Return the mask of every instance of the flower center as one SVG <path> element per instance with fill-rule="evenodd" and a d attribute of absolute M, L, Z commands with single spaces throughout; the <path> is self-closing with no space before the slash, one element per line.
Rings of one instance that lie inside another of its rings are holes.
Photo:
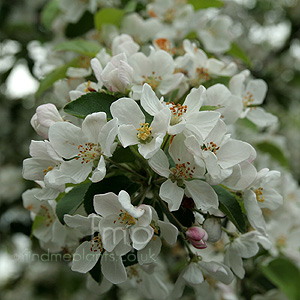
<path fill-rule="evenodd" d="M 135 225 L 136 223 L 136 219 L 129 214 L 129 213 L 125 211 L 125 212 L 122 210 L 120 210 L 120 212 L 119 216 L 118 221 L 120 221 L 120 224 L 124 224 L 125 227 L 129 227 Z M 117 220 L 115 220 L 114 222 L 115 224 Z"/>
<path fill-rule="evenodd" d="M 166 102 L 166 104 L 169 108 L 171 111 L 171 118 L 170 125 L 174 125 L 179 123 L 182 121 L 182 117 L 185 112 L 186 114 L 187 109 L 187 105 L 175 104 L 173 103 L 175 102 Z"/>
<path fill-rule="evenodd" d="M 101 149 L 98 144 L 92 143 L 85 143 L 84 145 L 80 144 L 78 147 L 79 153 L 75 159 L 77 160 L 81 160 L 81 164 L 86 163 L 90 163 L 88 162 L 93 161 L 100 158 L 101 154 Z"/>
<path fill-rule="evenodd" d="M 255 194 L 256 194 L 256 198 L 258 202 L 264 202 L 265 199 L 263 195 L 263 188 L 261 187 L 257 188 L 259 189 L 254 190 Z"/>
<path fill-rule="evenodd" d="M 169 40 L 165 38 L 160 38 L 155 40 L 155 44 L 161 49 L 167 52 L 170 52 L 171 50 L 171 44 Z"/>
<path fill-rule="evenodd" d="M 146 83 L 150 85 L 153 90 L 157 88 L 162 80 L 162 77 L 160 76 L 154 76 L 155 74 L 154 70 L 152 73 L 152 76 L 146 76 L 144 75 L 142 76 L 144 80 L 143 83 L 143 84 Z"/>
<path fill-rule="evenodd" d="M 151 136 L 152 128 L 153 127 L 149 126 L 149 123 L 140 123 L 141 128 L 137 128 L 138 134 L 137 132 L 137 137 L 139 141 L 139 142 L 144 144 L 149 143 L 152 139 L 153 137 Z"/>
<path fill-rule="evenodd" d="M 132 266 L 127 267 L 127 274 L 128 278 L 132 280 L 135 279 L 136 283 L 141 283 L 142 281 L 142 277 L 141 279 L 140 273 L 136 266 L 134 265 Z"/>
<path fill-rule="evenodd" d="M 196 72 L 195 77 L 190 79 L 190 81 L 191 85 L 196 86 L 200 86 L 198 85 L 202 84 L 207 81 L 212 79 L 212 78 L 209 73 L 208 69 L 203 67 L 199 67 L 201 68 L 196 68 Z"/>
<path fill-rule="evenodd" d="M 96 90 L 95 89 L 91 87 L 91 81 L 88 81 L 86 85 L 86 87 L 84 91 L 87 93 L 90 92 L 96 92 Z"/>
<path fill-rule="evenodd" d="M 192 167 L 190 166 L 190 162 L 186 162 L 186 163 L 179 164 L 181 163 L 176 164 L 176 168 L 171 168 L 172 173 L 173 171 L 173 177 L 171 174 L 171 180 L 177 181 L 179 184 L 183 184 L 182 180 L 185 180 L 189 178 L 193 178 L 195 167 L 196 166 Z M 179 161 L 181 160 L 179 159 L 178 159 Z"/>
<path fill-rule="evenodd" d="M 46 219 L 46 226 L 49 227 L 53 222 L 53 218 L 47 206 L 43 205 L 40 205 L 41 210 L 39 214 L 40 215 Z"/>
<path fill-rule="evenodd" d="M 216 146 L 218 145 L 213 142 L 210 142 L 205 144 L 204 142 L 203 145 L 201 147 L 202 150 L 206 151 L 210 151 L 214 153 L 215 154 L 217 153 L 215 152 L 221 148 Z"/>
<path fill-rule="evenodd" d="M 102 240 L 100 234 L 95 235 L 91 241 L 91 246 L 90 251 L 93 252 L 98 252 L 100 249 L 100 252 L 104 252 L 102 251 L 104 250 Z"/>
<path fill-rule="evenodd" d="M 52 168 L 54 167 L 50 166 L 48 168 L 43 170 L 44 175 L 45 175 L 50 171 L 54 169 Z"/>
<path fill-rule="evenodd" d="M 171 8 L 167 10 L 164 15 L 164 21 L 167 23 L 172 23 L 175 17 L 176 11 L 174 8 Z"/>
<path fill-rule="evenodd" d="M 276 245 L 279 247 L 284 247 L 286 244 L 286 236 L 282 235 L 281 235 L 277 238 L 276 242 Z"/>
<path fill-rule="evenodd" d="M 243 102 L 244 109 L 245 108 L 250 107 L 250 109 L 255 109 L 255 107 L 253 105 L 254 100 L 253 95 L 254 94 L 252 94 L 248 91 L 244 97 Z"/>

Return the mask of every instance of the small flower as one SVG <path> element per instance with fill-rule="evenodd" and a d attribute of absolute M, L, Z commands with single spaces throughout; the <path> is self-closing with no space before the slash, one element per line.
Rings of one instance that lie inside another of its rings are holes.
<path fill-rule="evenodd" d="M 207 246 L 206 242 L 208 238 L 208 235 L 206 231 L 200 227 L 191 227 L 186 231 L 186 235 L 188 239 L 195 248 L 199 249 L 203 249 L 207 248 Z"/>

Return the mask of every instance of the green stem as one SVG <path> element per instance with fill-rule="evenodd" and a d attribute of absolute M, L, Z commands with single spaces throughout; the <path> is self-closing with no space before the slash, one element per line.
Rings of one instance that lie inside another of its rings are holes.
<path fill-rule="evenodd" d="M 140 178 L 144 181 L 148 180 L 142 175 L 134 171 L 127 167 L 122 165 L 119 163 L 115 162 L 109 158 L 106 158 L 106 160 L 120 169 L 124 170 L 131 173 L 132 174 Z"/>
<path fill-rule="evenodd" d="M 155 192 L 155 196 L 157 197 L 164 208 L 165 211 L 167 215 L 167 217 L 171 217 L 173 220 L 178 226 L 182 232 L 185 232 L 186 231 L 186 227 L 183 226 L 180 222 L 169 210 L 166 204 L 165 203 L 160 197 L 157 192 L 156 190 Z"/>
<path fill-rule="evenodd" d="M 167 146 L 169 141 L 171 137 L 171 135 L 167 135 L 167 137 L 166 137 L 162 147 L 162 150 L 165 150 L 166 146 Z"/>

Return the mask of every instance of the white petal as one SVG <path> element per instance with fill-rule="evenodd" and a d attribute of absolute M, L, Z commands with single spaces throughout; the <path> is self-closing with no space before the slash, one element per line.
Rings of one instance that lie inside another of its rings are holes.
<path fill-rule="evenodd" d="M 210 262 L 199 261 L 198 263 L 209 275 L 222 282 L 226 284 L 230 284 L 234 277 L 232 273 L 229 268 L 225 265 L 217 262 L 212 261 Z"/>
<path fill-rule="evenodd" d="M 143 86 L 141 97 L 141 99 L 140 99 L 142 107 L 144 108 L 146 112 L 153 116 L 161 110 L 164 109 L 164 105 L 160 102 L 155 93 L 150 86 L 146 82 Z"/>
<path fill-rule="evenodd" d="M 200 180 L 194 180 L 192 181 L 185 181 L 187 191 L 189 192 L 194 201 L 197 208 L 206 211 L 210 209 L 210 208 L 214 208 L 217 209 L 218 207 L 218 198 L 216 193 L 211 186 L 207 183 Z"/>
<path fill-rule="evenodd" d="M 159 196 L 165 201 L 168 203 L 169 210 L 172 211 L 178 210 L 182 201 L 184 195 L 184 191 L 182 188 L 178 187 L 176 182 L 173 183 L 169 178 L 168 180 L 163 183 L 160 188 Z"/>
<path fill-rule="evenodd" d="M 157 258 L 161 250 L 162 243 L 160 238 L 158 236 L 154 236 L 150 242 L 142 249 L 137 252 L 138 262 L 140 265 L 147 264 L 155 263 L 157 262 Z"/>
<path fill-rule="evenodd" d="M 104 154 L 106 156 L 110 157 L 115 149 L 116 146 L 115 139 L 118 132 L 117 121 L 118 123 L 117 119 L 112 119 L 104 125 L 100 132 L 98 137 L 99 143 Z"/>
<path fill-rule="evenodd" d="M 105 177 L 106 173 L 106 169 L 104 157 L 102 155 L 101 157 L 98 164 L 97 168 L 93 171 L 92 176 L 91 175 L 90 180 L 94 183 L 101 181 Z"/>
<path fill-rule="evenodd" d="M 56 106 L 50 103 L 46 104 L 44 104 L 37 107 L 36 112 L 37 114 L 37 118 L 39 122 L 42 126 L 49 127 L 56 122 L 63 122 L 63 120 L 56 107 Z"/>
<path fill-rule="evenodd" d="M 155 172 L 164 177 L 168 178 L 170 174 L 169 166 L 169 162 L 168 158 L 163 151 L 162 149 L 158 150 L 154 156 L 150 158 L 148 162 L 150 166 Z"/>
<path fill-rule="evenodd" d="M 72 265 L 71 269 L 73 270 L 71 271 L 76 271 L 82 273 L 86 273 L 92 269 L 96 264 L 100 258 L 101 254 L 100 250 L 95 252 L 91 251 L 92 243 L 93 242 L 85 241 L 78 247 L 73 255 Z"/>
<path fill-rule="evenodd" d="M 255 109 L 253 109 L 248 112 L 246 117 L 255 124 L 261 127 L 271 126 L 272 125 L 277 123 L 278 122 L 278 118 L 274 115 L 265 111 L 264 109 L 259 107 L 255 107 Z"/>
<path fill-rule="evenodd" d="M 92 170 L 92 165 L 91 163 L 87 163 L 81 164 L 80 160 L 76 160 L 72 160 L 63 162 L 61 165 L 59 170 L 61 175 L 56 178 L 56 182 L 57 184 L 61 183 L 73 183 L 75 184 L 83 182 L 88 176 L 89 174 Z"/>
<path fill-rule="evenodd" d="M 109 252 L 113 251 L 114 249 L 121 241 L 126 240 L 128 232 L 122 225 L 118 220 L 119 216 L 120 215 L 112 215 L 107 217 L 106 217 L 100 221 L 99 228 L 101 235 L 104 249 L 108 251 Z"/>
<path fill-rule="evenodd" d="M 98 113 L 93 113 L 87 116 L 83 122 L 82 125 L 82 131 L 86 137 L 87 137 L 88 141 L 96 143 L 98 142 L 98 137 L 99 133 L 104 125 L 106 124 L 106 113 L 104 112 L 96 112 Z"/>
<path fill-rule="evenodd" d="M 130 237 L 132 241 L 132 245 L 134 249 L 139 250 L 143 249 L 150 241 L 152 238 L 154 233 L 154 229 L 150 226 L 146 227 L 138 226 L 134 226 L 129 229 L 130 233 Z"/>
<path fill-rule="evenodd" d="M 101 260 L 101 270 L 105 278 L 114 284 L 118 284 L 123 282 L 126 281 L 127 277 L 126 269 L 125 268 L 122 261 L 122 258 L 113 253 L 108 253 L 106 252 L 102 255 Z"/>
<path fill-rule="evenodd" d="M 98 231 L 99 223 L 101 219 L 101 217 L 95 214 L 91 214 L 87 217 L 82 216 L 77 214 L 73 216 L 67 214 L 65 215 L 64 216 L 64 220 L 66 224 L 70 227 L 75 228 L 85 235 L 90 235 L 97 231 Z"/>
<path fill-rule="evenodd" d="M 236 275 L 241 279 L 243 279 L 245 274 L 245 271 L 243 267 L 243 261 L 242 259 L 235 250 L 231 249 L 228 249 L 225 255 L 224 260 L 225 264 L 229 266 Z"/>
<path fill-rule="evenodd" d="M 158 220 L 158 226 L 160 227 L 161 235 L 166 241 L 168 244 L 173 245 L 174 245 L 177 240 L 178 232 L 178 230 L 173 224 L 166 222 Z"/>
<path fill-rule="evenodd" d="M 180 73 L 176 73 L 176 74 L 171 75 L 164 78 L 163 79 L 158 87 L 159 92 L 163 95 L 164 95 L 171 91 L 176 89 L 184 78 L 184 74 Z"/>
<path fill-rule="evenodd" d="M 104 217 L 105 217 L 116 214 L 117 216 L 122 208 L 118 200 L 118 196 L 115 194 L 111 192 L 108 193 L 104 194 L 98 194 L 94 196 L 94 208 L 96 212 Z"/>
<path fill-rule="evenodd" d="M 124 148 L 129 147 L 127 146 L 138 144 L 139 142 L 137 135 L 138 133 L 137 128 L 132 125 L 121 125 L 119 128 L 118 136 L 121 143 Z"/>
<path fill-rule="evenodd" d="M 112 103 L 110 109 L 113 117 L 118 119 L 118 123 L 121 125 L 132 125 L 136 128 L 140 128 L 140 123 L 144 123 L 145 121 L 145 117 L 138 105 L 137 102 L 130 98 L 122 98 Z"/>
<path fill-rule="evenodd" d="M 262 214 L 262 212 L 257 202 L 256 196 L 254 192 L 250 190 L 246 190 L 244 196 L 244 204 L 248 219 L 252 227 L 254 228 L 264 235 L 267 236 L 266 230 L 266 226 L 264 218 Z"/>
<path fill-rule="evenodd" d="M 118 200 L 121 205 L 132 217 L 137 218 L 141 217 L 145 212 L 144 209 L 138 207 L 134 207 L 131 203 L 131 200 L 129 195 L 126 191 L 122 190 L 121 190 L 118 195 Z"/>
<path fill-rule="evenodd" d="M 202 111 L 204 112 L 199 112 L 189 115 L 187 120 L 186 127 L 189 130 L 199 137 L 204 140 L 216 125 L 219 120 L 221 116 L 219 112 L 208 112 Z"/>
<path fill-rule="evenodd" d="M 157 50 L 159 51 L 155 52 L 152 58 L 152 63 L 154 63 L 153 68 L 155 71 L 155 76 L 164 76 L 167 74 L 172 74 L 174 71 L 174 62 L 172 56 L 166 52 L 162 50 Z"/>
<path fill-rule="evenodd" d="M 98 82 L 102 84 L 101 76 L 100 75 L 103 70 L 102 66 L 100 62 L 97 58 L 93 58 L 92 60 L 91 58 L 90 64 L 93 70 L 95 76 Z"/>
<path fill-rule="evenodd" d="M 267 90 L 267 85 L 265 81 L 261 79 L 255 79 L 249 81 L 246 88 L 246 92 L 248 92 L 252 95 L 253 99 L 254 99 L 253 104 L 262 104 L 263 101 L 265 97 Z"/>
<path fill-rule="evenodd" d="M 224 169 L 232 167 L 237 164 L 249 158 L 252 152 L 252 147 L 247 143 L 237 140 L 230 139 L 227 143 L 222 146 L 221 147 L 217 152 L 217 156 L 219 160 L 219 165 Z"/>
<path fill-rule="evenodd" d="M 79 153 L 78 146 L 83 143 L 84 143 L 82 137 L 82 132 L 80 128 L 70 123 L 66 122 L 59 122 L 52 125 L 49 130 L 49 139 L 51 144 L 58 154 L 67 159 L 71 158 L 75 156 Z"/>
<path fill-rule="evenodd" d="M 189 265 L 185 271 L 183 277 L 188 283 L 197 285 L 198 284 L 202 283 L 204 279 L 201 270 L 197 264 L 192 262 Z"/>
<path fill-rule="evenodd" d="M 187 96 L 183 104 L 183 105 L 187 105 L 187 111 L 186 115 L 195 112 L 199 112 L 201 106 L 202 106 L 204 98 L 202 96 L 205 90 L 205 86 L 201 86 L 197 89 L 192 89 L 190 93 Z"/>

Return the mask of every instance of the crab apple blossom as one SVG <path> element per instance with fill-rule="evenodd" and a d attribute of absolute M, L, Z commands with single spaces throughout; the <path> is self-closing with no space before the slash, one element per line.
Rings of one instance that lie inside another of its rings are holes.
<path fill-rule="evenodd" d="M 223 121 L 219 120 L 217 124 L 204 140 L 195 139 L 197 138 L 191 135 L 186 139 L 185 143 L 189 150 L 193 153 L 196 163 L 202 166 L 204 162 L 207 171 L 206 178 L 213 184 L 218 184 L 231 175 L 235 165 L 247 160 L 252 160 L 256 157 L 256 153 L 253 147 L 249 144 L 242 141 L 231 139 L 229 134 L 226 134 L 227 129 L 225 124 Z"/>
<path fill-rule="evenodd" d="M 149 85 L 145 83 L 143 87 L 141 98 L 141 104 L 147 113 L 153 116 L 168 107 L 168 120 L 169 118 L 168 131 L 168 135 L 175 135 L 182 132 L 186 135 L 195 134 L 193 135 L 200 136 L 203 140 L 214 127 L 217 123 L 220 117 L 220 113 L 208 111 L 199 111 L 203 102 L 202 96 L 205 90 L 205 89 L 202 85 L 197 89 L 192 89 L 190 93 L 187 96 L 183 104 L 171 102 L 164 102 L 162 98 L 159 100 L 154 92 Z"/>
<path fill-rule="evenodd" d="M 94 207 L 96 212 L 103 217 L 99 224 L 99 229 L 102 236 L 104 249 L 108 251 L 112 251 L 117 247 L 124 249 L 132 242 L 132 247 L 137 250 L 143 249 L 151 239 L 154 233 L 154 229 L 150 226 L 152 219 L 152 209 L 147 205 L 142 205 L 138 207 L 134 207 L 131 203 L 129 194 L 126 191 L 122 190 L 118 195 L 111 193 L 95 195 L 94 200 Z"/>
<path fill-rule="evenodd" d="M 184 75 L 181 73 L 174 73 L 175 69 L 175 62 L 170 54 L 162 50 L 155 51 L 153 47 L 149 56 L 139 52 L 131 56 L 128 61 L 133 70 L 133 84 L 131 88 L 131 97 L 136 100 L 139 100 L 141 96 L 143 85 L 145 83 L 149 84 L 153 90 L 157 91 L 159 94 L 164 95 L 173 90 L 175 90 L 182 80 Z"/>
<path fill-rule="evenodd" d="M 106 172 L 104 155 L 110 157 L 116 145 L 114 141 L 117 131 L 116 120 L 106 121 L 106 114 L 101 112 L 88 115 L 82 124 L 81 128 L 69 123 L 56 123 L 51 126 L 49 132 L 49 139 L 52 146 L 59 155 L 66 159 L 60 166 L 59 173 L 54 175 L 51 182 L 78 183 L 83 182 L 89 175 L 92 170 L 92 174 L 90 178 L 92 182 L 97 182 L 102 180 L 105 176 Z"/>
<path fill-rule="evenodd" d="M 149 160 L 149 164 L 152 169 L 160 175 L 168 179 L 161 185 L 159 194 L 162 199 L 168 203 L 170 211 L 178 210 L 181 204 L 184 194 L 186 194 L 194 200 L 196 207 L 205 211 L 211 208 L 218 208 L 218 199 L 216 193 L 209 184 L 202 180 L 204 177 L 205 171 L 204 164 L 201 166 L 196 164 L 192 154 L 190 154 L 184 144 L 185 135 L 177 135 L 173 140 L 169 152 L 171 157 L 175 163 L 175 167 L 170 167 L 168 158 L 162 150 L 160 150 Z"/>
<path fill-rule="evenodd" d="M 253 182 L 249 185 L 245 191 L 244 196 L 244 203 L 247 214 L 249 221 L 253 228 L 266 235 L 266 226 L 262 212 L 261 208 L 266 208 L 272 210 L 276 209 L 282 204 L 283 200 L 282 196 L 276 191 L 276 180 L 277 184 L 280 177 L 280 171 L 271 171 L 267 168 L 265 168 L 256 173 L 256 177 Z"/>
<path fill-rule="evenodd" d="M 231 76 L 235 74 L 237 70 L 236 64 L 232 62 L 227 65 L 226 63 L 215 58 L 208 58 L 206 54 L 203 50 L 199 48 L 193 43 L 188 40 L 183 40 L 183 47 L 186 53 L 182 56 L 178 56 L 175 60 L 176 68 L 177 70 L 182 72 L 187 75 L 188 80 L 191 85 L 196 87 L 212 79 L 217 76 Z"/>
<path fill-rule="evenodd" d="M 100 235 L 98 227 L 102 218 L 95 214 L 91 214 L 86 217 L 79 215 L 72 216 L 70 215 L 65 215 L 64 220 L 69 227 L 74 228 L 81 232 L 85 236 L 90 236 L 89 240 L 85 241 L 78 246 L 74 252 L 71 269 L 76 272 L 85 273 L 89 272 L 100 260 L 101 270 L 105 278 L 113 284 L 117 284 L 123 282 L 127 279 L 127 274 L 120 255 L 118 255 L 114 252 L 108 252 L 104 249 L 101 235 Z"/>
<path fill-rule="evenodd" d="M 165 108 L 157 113 L 154 118 L 152 123 L 150 124 L 145 121 L 145 116 L 138 105 L 133 99 L 127 98 L 121 98 L 112 104 L 110 109 L 113 117 L 117 120 L 119 126 L 118 131 L 118 137 L 123 147 L 138 144 L 138 150 L 143 157 L 147 159 L 151 157 L 160 149 L 168 127 L 170 117 L 167 108 Z"/>
<path fill-rule="evenodd" d="M 208 300 L 254 298 L 261 293 L 272 298 L 273 281 L 269 274 L 273 264 L 287 257 L 296 269 L 299 265 L 299 232 L 300 222 L 297 217 L 300 211 L 298 182 L 287 176 L 280 182 L 280 171 L 269 171 L 269 167 L 288 173 L 286 160 L 287 143 L 280 138 L 278 144 L 276 129 L 277 118 L 260 106 L 267 95 L 267 86 L 264 80 L 250 77 L 250 71 L 241 69 L 249 60 L 232 38 L 239 35 L 239 25 L 226 13 L 230 10 L 227 2 L 221 14 L 217 7 L 222 1 L 157 0 L 148 1 L 57 0 L 50 3 L 42 14 L 42 24 L 52 13 L 51 26 L 61 33 L 53 44 L 56 59 L 64 63 L 45 76 L 37 93 L 39 104 L 52 99 L 50 90 L 44 93 L 54 81 L 55 100 L 60 110 L 50 103 L 38 106 L 31 120 L 32 126 L 43 140 L 30 142 L 29 157 L 23 161 L 23 177 L 41 187 L 23 192 L 23 205 L 30 213 L 33 220 L 32 234 L 46 251 L 66 253 L 72 257 L 71 270 L 86 275 L 88 289 L 95 293 L 111 293 L 102 297 L 142 298 L 155 300 L 193 298 Z M 257 76 L 260 68 L 253 64 L 253 71 Z M 72 28 L 76 28 L 76 40 L 72 39 Z M 297 279 L 296 272 L 288 280 Z M 60 13 L 54 16 L 54 9 L 59 9 Z M 274 270 L 281 276 L 281 269 Z M 258 54 L 255 61 L 261 63 Z M 276 139 L 274 146 L 270 137 Z M 278 286 L 283 287 L 284 279 Z"/>
<path fill-rule="evenodd" d="M 266 82 L 260 79 L 249 79 L 250 73 L 248 70 L 245 70 L 240 73 L 232 77 L 229 83 L 229 87 L 232 94 L 240 97 L 240 101 L 242 101 L 243 105 L 243 111 L 241 114 L 240 118 L 247 118 L 255 124 L 261 127 L 265 127 L 277 123 L 277 117 L 267 112 L 262 108 L 257 106 L 262 104 L 266 95 L 267 91 L 267 86 Z"/>
<path fill-rule="evenodd" d="M 55 210 L 56 206 L 55 200 L 49 201 L 44 200 L 42 201 L 36 199 L 35 195 L 40 192 L 40 189 L 34 188 L 26 191 L 22 194 L 23 202 L 24 207 L 31 212 L 33 219 L 37 218 L 39 220 L 36 226 L 33 231 L 34 236 L 39 239 L 40 244 L 43 249 L 53 252 L 57 252 L 61 251 L 65 247 L 73 247 L 76 245 L 77 241 L 81 236 L 80 232 L 75 229 L 71 229 L 61 224 L 57 217 Z"/>

